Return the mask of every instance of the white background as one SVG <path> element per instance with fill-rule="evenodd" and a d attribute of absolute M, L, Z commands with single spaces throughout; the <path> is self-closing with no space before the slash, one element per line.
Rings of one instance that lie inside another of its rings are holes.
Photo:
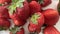
<path fill-rule="evenodd" d="M 51 8 L 57 10 L 57 5 L 59 1 L 60 0 L 52 0 L 52 3 L 48 6 L 44 8 L 41 8 L 45 10 L 46 9 Z M 55 26 L 59 32 L 60 30 L 60 17 L 59 20 Z M 25 33 L 26 34 L 30 33 L 29 32 L 27 28 L 27 27 L 29 23 L 27 23 L 24 25 Z M 9 33 L 8 29 L 7 31 L 0 31 L 0 34 L 9 34 Z M 40 34 L 43 34 L 41 30 Z M 44 28 L 43 26 L 42 29 Z"/>

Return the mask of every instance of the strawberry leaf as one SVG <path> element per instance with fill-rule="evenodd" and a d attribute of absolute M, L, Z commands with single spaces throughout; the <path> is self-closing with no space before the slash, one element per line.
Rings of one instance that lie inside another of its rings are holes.
<path fill-rule="evenodd" d="M 11 34 L 16 34 L 16 33 L 19 29 L 19 27 L 16 27 L 16 26 L 8 30 L 11 32 L 13 33 Z"/>
<path fill-rule="evenodd" d="M 3 5 L 1 4 L 0 4 L 1 7 Z"/>
<path fill-rule="evenodd" d="M 24 0 L 12 0 L 12 2 L 10 6 L 8 7 L 9 11 L 9 14 L 12 15 L 14 11 L 16 11 L 17 6 L 18 7 L 22 8 L 20 7 L 23 7 L 23 4 Z"/>
<path fill-rule="evenodd" d="M 39 0 L 37 1 L 41 4 L 43 4 L 43 0 Z"/>

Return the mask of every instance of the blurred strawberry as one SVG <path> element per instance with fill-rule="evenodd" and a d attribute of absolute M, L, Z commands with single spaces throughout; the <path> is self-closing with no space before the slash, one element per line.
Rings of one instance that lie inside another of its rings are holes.
<path fill-rule="evenodd" d="M 53 26 L 47 26 L 44 30 L 44 34 L 60 34 L 58 30 Z"/>
<path fill-rule="evenodd" d="M 20 19 L 23 20 L 27 20 L 27 18 L 28 18 L 30 13 L 29 9 L 28 2 L 23 0 L 19 0 L 15 1 L 16 0 L 12 1 L 12 3 L 9 7 L 9 12 L 10 16 L 14 14 L 16 11 L 17 13 L 18 14 Z"/>
<path fill-rule="evenodd" d="M 24 1 L 23 6 L 24 7 L 20 8 L 18 6 L 17 10 L 19 17 L 23 20 L 27 20 L 29 18 L 30 14 L 29 5 L 27 1 Z"/>
<path fill-rule="evenodd" d="M 39 3 L 35 1 L 31 1 L 29 4 L 30 9 L 30 13 L 31 15 L 37 12 L 40 12 L 41 11 L 41 7 Z"/>
<path fill-rule="evenodd" d="M 32 16 L 29 23 L 30 23 L 28 27 L 29 31 L 32 32 L 39 32 L 41 28 L 41 27 L 44 23 L 44 16 L 39 12 L 38 12 L 33 15 Z"/>
<path fill-rule="evenodd" d="M 9 15 L 8 10 L 5 6 L 0 6 L 0 18 L 5 18 L 9 19 Z"/>
<path fill-rule="evenodd" d="M 46 9 L 48 10 L 44 10 L 43 13 L 45 17 L 45 24 L 48 25 L 55 25 L 59 19 L 59 16 L 58 11 L 51 9 Z"/>
<path fill-rule="evenodd" d="M 22 20 L 17 13 L 14 13 L 11 18 L 12 18 L 13 21 L 16 26 L 21 26 L 25 24 L 27 22 L 23 20 Z"/>
<path fill-rule="evenodd" d="M 8 19 L 0 18 L 0 30 L 4 30 L 9 28 L 11 24 L 9 20 Z"/>

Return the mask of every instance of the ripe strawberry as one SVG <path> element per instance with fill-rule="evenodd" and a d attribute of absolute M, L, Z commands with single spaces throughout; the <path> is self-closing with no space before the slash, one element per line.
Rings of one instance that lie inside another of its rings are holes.
<path fill-rule="evenodd" d="M 4 4 L 5 2 L 10 3 L 12 1 L 10 0 L 0 0 L 0 4 Z"/>
<path fill-rule="evenodd" d="M 55 25 L 59 19 L 59 16 L 58 11 L 52 9 L 48 9 L 44 11 L 43 12 L 43 13 L 45 17 L 45 24 L 50 25 Z"/>
<path fill-rule="evenodd" d="M 9 16 L 8 9 L 4 6 L 0 6 L 0 18 L 7 18 L 8 20 Z"/>
<path fill-rule="evenodd" d="M 4 30 L 9 28 L 10 26 L 11 25 L 9 20 L 8 19 L 0 18 L 0 30 Z"/>
<path fill-rule="evenodd" d="M 13 19 L 11 20 L 13 20 L 15 25 L 17 26 L 21 26 L 25 24 L 26 21 L 23 20 L 19 18 L 18 14 L 14 13 L 11 18 Z"/>
<path fill-rule="evenodd" d="M 27 18 L 28 18 L 30 13 L 29 9 L 28 2 L 23 0 L 18 0 L 16 1 L 11 1 L 15 3 L 12 3 L 9 7 L 9 14 L 12 15 L 13 15 L 13 13 L 17 12 L 17 14 L 18 14 L 20 19 L 23 20 L 27 20 Z"/>
<path fill-rule="evenodd" d="M 50 0 L 38 0 L 39 3 L 40 1 L 41 6 L 44 7 L 45 7 L 52 3 L 52 1 Z"/>
<path fill-rule="evenodd" d="M 25 34 L 24 29 L 22 28 L 15 27 L 11 29 L 10 30 L 10 34 Z"/>
<path fill-rule="evenodd" d="M 31 15 L 37 12 L 40 12 L 41 11 L 41 7 L 39 3 L 35 1 L 31 1 L 29 4 L 30 9 L 30 13 Z"/>
<path fill-rule="evenodd" d="M 23 20 L 27 20 L 30 15 L 29 6 L 27 1 L 23 1 L 25 2 L 22 4 L 24 4 L 22 8 L 19 8 L 18 6 L 17 10 L 19 17 Z"/>
<path fill-rule="evenodd" d="M 44 34 L 60 34 L 58 30 L 53 26 L 47 26 L 44 30 Z"/>
<path fill-rule="evenodd" d="M 33 15 L 32 16 L 30 20 L 30 24 L 29 24 L 28 28 L 30 32 L 39 32 L 38 29 L 39 31 L 41 27 L 44 23 L 44 16 L 39 12 L 38 12 Z"/>

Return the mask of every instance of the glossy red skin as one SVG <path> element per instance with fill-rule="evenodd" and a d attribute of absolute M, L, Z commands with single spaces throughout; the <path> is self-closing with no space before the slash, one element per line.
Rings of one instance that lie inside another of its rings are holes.
<path fill-rule="evenodd" d="M 5 18 L 9 19 L 9 15 L 8 10 L 5 6 L 0 6 L 0 18 Z"/>
<path fill-rule="evenodd" d="M 40 12 L 41 11 L 41 7 L 39 3 L 35 1 L 31 1 L 29 4 L 30 9 L 30 13 L 31 15 L 37 12 Z"/>
<path fill-rule="evenodd" d="M 11 18 L 16 26 L 20 26 L 24 25 L 26 21 L 23 20 L 19 18 L 18 14 L 15 13 L 14 16 L 13 14 Z"/>
<path fill-rule="evenodd" d="M 18 30 L 16 34 L 25 34 L 24 29 L 22 27 L 19 32 Z"/>
<path fill-rule="evenodd" d="M 47 26 L 44 30 L 44 34 L 60 34 L 58 30 L 53 26 Z"/>
<path fill-rule="evenodd" d="M 18 7 L 17 10 L 16 10 L 19 16 L 22 20 L 27 20 L 30 15 L 29 6 L 27 1 L 25 1 L 24 4 L 25 5 L 21 8 Z"/>
<path fill-rule="evenodd" d="M 55 25 L 59 19 L 59 16 L 58 11 L 52 9 L 48 9 L 44 11 L 43 12 L 45 19 L 45 24 L 48 25 Z"/>
<path fill-rule="evenodd" d="M 26 22 L 19 19 L 20 20 L 16 19 L 18 20 L 14 20 L 14 24 L 17 26 L 23 26 Z"/>
<path fill-rule="evenodd" d="M 9 20 L 8 19 L 0 18 L 0 27 L 4 27 L 4 29 L 8 29 L 9 28 L 11 24 Z"/>
<path fill-rule="evenodd" d="M 10 0 L 0 0 L 0 4 L 4 4 L 5 2 L 10 3 L 12 1 Z"/>
<path fill-rule="evenodd" d="M 44 16 L 39 12 L 36 13 L 40 15 L 41 16 L 37 19 L 38 23 L 39 24 L 33 24 L 31 21 L 28 28 L 30 32 L 35 32 L 35 31 L 39 33 L 41 28 L 44 23 Z"/>
<path fill-rule="evenodd" d="M 43 0 L 43 3 L 40 5 L 43 7 L 45 7 L 52 3 L 52 0 Z"/>
<path fill-rule="evenodd" d="M 31 21 L 28 27 L 28 30 L 31 32 L 35 32 L 38 26 L 39 25 L 33 24 L 31 24 Z"/>

